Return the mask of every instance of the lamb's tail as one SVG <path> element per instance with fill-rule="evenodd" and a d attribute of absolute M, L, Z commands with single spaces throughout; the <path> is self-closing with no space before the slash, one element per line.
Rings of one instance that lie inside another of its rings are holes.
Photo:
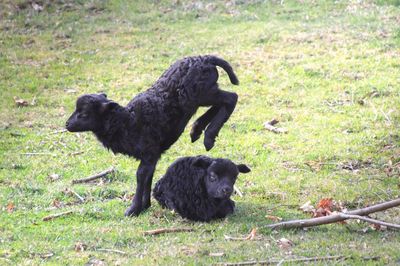
<path fill-rule="evenodd" d="M 232 68 L 230 64 L 226 61 L 222 59 L 215 56 L 209 56 L 209 62 L 214 65 L 218 66 L 224 69 L 227 73 L 232 84 L 237 85 L 239 84 L 239 81 Z"/>

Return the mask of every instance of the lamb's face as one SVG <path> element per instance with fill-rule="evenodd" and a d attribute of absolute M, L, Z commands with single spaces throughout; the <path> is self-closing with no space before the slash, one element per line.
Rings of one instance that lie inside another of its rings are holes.
<path fill-rule="evenodd" d="M 246 173 L 250 171 L 248 167 L 244 165 L 237 165 L 229 160 L 225 159 L 215 159 L 207 169 L 207 175 L 205 179 L 205 183 L 208 195 L 213 198 L 222 199 L 226 199 L 230 197 L 233 191 L 233 187 L 238 176 L 239 172 Z"/>
<path fill-rule="evenodd" d="M 102 125 L 102 115 L 104 106 L 108 101 L 105 94 L 87 94 L 89 95 L 84 95 L 78 98 L 76 105 L 76 109 L 66 123 L 66 129 L 71 132 L 95 131 L 99 129 Z"/>

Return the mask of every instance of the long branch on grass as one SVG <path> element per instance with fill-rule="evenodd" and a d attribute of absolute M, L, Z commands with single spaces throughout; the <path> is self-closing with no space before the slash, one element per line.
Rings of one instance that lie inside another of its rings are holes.
<path fill-rule="evenodd" d="M 339 255 L 341 256 L 330 256 L 318 257 L 304 258 L 282 259 L 275 259 L 260 261 L 254 261 L 232 262 L 226 262 L 218 263 L 215 265 L 233 266 L 233 265 L 237 266 L 248 265 L 263 265 L 280 264 L 286 262 L 286 263 L 301 262 L 314 262 L 332 260 L 345 260 L 354 258 L 350 256 L 345 256 Z M 375 256 L 377 257 L 363 257 L 360 259 L 365 260 L 377 260 L 381 257 Z"/>
<path fill-rule="evenodd" d="M 71 214 L 74 212 L 72 211 L 68 211 L 60 213 L 47 216 L 42 219 L 43 221 L 47 221 L 60 217 Z"/>
<path fill-rule="evenodd" d="M 94 180 L 102 177 L 114 172 L 116 170 L 112 167 L 99 173 L 82 179 L 77 179 L 72 181 L 72 184 L 83 183 L 85 183 L 90 182 Z"/>
<path fill-rule="evenodd" d="M 301 228 L 333 223 L 340 221 L 346 220 L 347 219 L 351 219 L 351 215 L 364 216 L 373 213 L 381 211 L 395 207 L 400 206 L 400 198 L 393 200 L 364 208 L 350 211 L 346 212 L 345 215 L 350 215 L 346 217 L 341 214 L 335 214 L 327 216 L 315 218 L 299 220 L 295 220 L 289 221 L 273 224 L 267 225 L 267 227 L 272 229 L 291 228 Z M 391 226 L 391 228 L 399 229 L 396 224 L 396 227 Z"/>
<path fill-rule="evenodd" d="M 190 232 L 195 230 L 192 228 L 182 227 L 184 228 L 163 228 L 152 230 L 146 231 L 142 233 L 145 235 L 156 235 L 164 233 L 182 232 Z"/>
<path fill-rule="evenodd" d="M 349 219 L 357 219 L 365 221 L 370 223 L 388 227 L 389 228 L 396 229 L 400 229 L 400 225 L 389 223 L 382 221 L 381 221 L 367 217 L 358 215 L 352 215 L 344 213 L 340 213 L 340 215 L 342 218 Z"/>

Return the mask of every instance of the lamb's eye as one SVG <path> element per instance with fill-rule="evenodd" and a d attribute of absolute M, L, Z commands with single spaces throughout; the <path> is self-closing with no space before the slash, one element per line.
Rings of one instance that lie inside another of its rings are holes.
<path fill-rule="evenodd" d="M 81 119 L 87 118 L 88 116 L 88 115 L 84 113 L 80 113 L 79 115 L 78 113 L 78 118 Z"/>
<path fill-rule="evenodd" d="M 212 172 L 213 173 L 211 173 L 209 178 L 211 182 L 213 182 L 217 180 L 217 175 L 216 174 Z"/>

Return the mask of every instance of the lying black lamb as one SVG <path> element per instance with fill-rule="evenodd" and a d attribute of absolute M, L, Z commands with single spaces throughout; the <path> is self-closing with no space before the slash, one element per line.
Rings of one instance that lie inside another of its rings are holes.
<path fill-rule="evenodd" d="M 168 208 L 174 210 L 183 217 L 191 220 L 208 222 L 213 219 L 223 218 L 234 212 L 235 203 L 229 198 L 233 191 L 233 187 L 239 173 L 247 173 L 251 171 L 246 165 L 242 164 L 237 165 L 227 159 L 215 159 L 204 156 L 199 156 L 195 157 L 184 157 L 177 160 L 168 168 L 166 174 L 157 182 L 153 191 L 153 195 L 163 208 Z"/>
<path fill-rule="evenodd" d="M 113 101 L 108 99 L 105 94 L 90 94 L 79 97 L 76 104 L 76 109 L 66 123 L 67 131 L 74 132 L 92 131 L 103 145 L 115 153 L 121 153 L 139 159 L 140 163 L 137 173 L 137 186 L 135 195 L 131 205 L 125 212 L 125 216 L 138 215 L 150 206 L 151 185 L 154 171 L 161 154 L 174 144 L 184 130 L 184 128 L 200 106 L 212 106 L 194 122 L 190 134 L 192 142 L 196 141 L 204 131 L 204 145 L 207 151 L 213 147 L 220 130 L 235 108 L 239 96 L 235 93 L 221 90 L 218 85 L 218 72 L 216 66 L 222 67 L 227 73 L 233 85 L 239 82 L 229 63 L 222 59 L 211 55 L 204 56 L 188 57 L 177 61 L 167 69 L 155 83 L 147 90 L 137 95 L 124 107 Z"/>

